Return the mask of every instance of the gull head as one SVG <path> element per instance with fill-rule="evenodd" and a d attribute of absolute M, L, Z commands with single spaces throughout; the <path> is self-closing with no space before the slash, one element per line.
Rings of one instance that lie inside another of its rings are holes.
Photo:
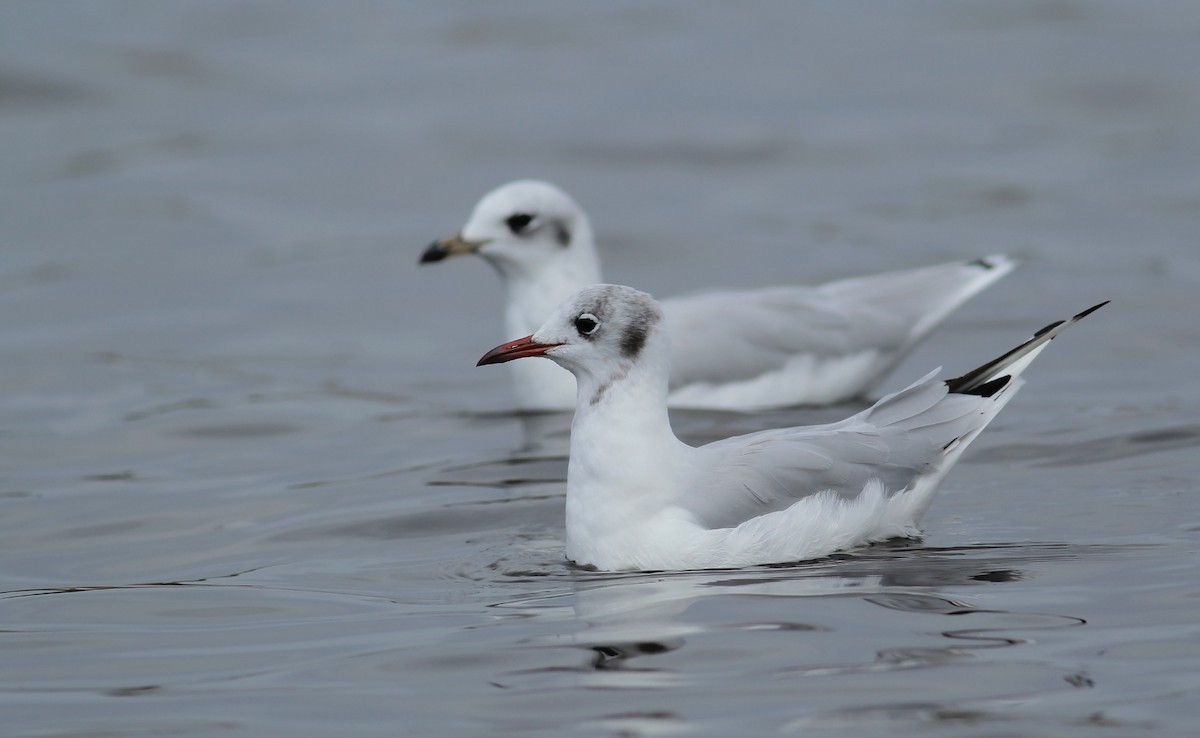
<path fill-rule="evenodd" d="M 498 346 L 483 356 L 476 365 L 504 363 L 518 358 L 541 356 L 551 359 L 576 375 L 577 379 L 594 378 L 605 383 L 618 375 L 627 376 L 632 368 L 665 362 L 666 338 L 662 331 L 663 315 L 660 305 L 649 295 L 626 286 L 601 284 L 586 288 L 561 304 L 554 313 L 535 333 Z M 665 386 L 666 366 L 661 371 Z"/>
<path fill-rule="evenodd" d="M 504 276 L 524 276 L 536 279 L 540 273 L 557 265 L 581 262 L 589 269 L 594 262 L 591 228 L 586 215 L 570 196 L 552 184 L 535 180 L 519 180 L 500 186 L 483 197 L 475 207 L 468 221 L 459 232 L 436 241 L 427 248 L 420 258 L 422 264 L 440 261 L 451 256 L 475 254 L 484 258 Z"/>

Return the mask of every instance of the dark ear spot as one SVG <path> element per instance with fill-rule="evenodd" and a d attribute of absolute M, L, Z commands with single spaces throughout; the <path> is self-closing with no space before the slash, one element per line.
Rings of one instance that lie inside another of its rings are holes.
<path fill-rule="evenodd" d="M 644 322 L 639 321 L 630 324 L 623 333 L 620 344 L 620 349 L 623 355 L 628 358 L 633 358 L 637 356 L 643 348 L 647 338 L 648 332 L 648 325 Z"/>
<path fill-rule="evenodd" d="M 558 244 L 564 248 L 570 245 L 571 239 L 571 233 L 567 226 L 560 221 L 555 220 L 552 224 L 555 238 Z"/>

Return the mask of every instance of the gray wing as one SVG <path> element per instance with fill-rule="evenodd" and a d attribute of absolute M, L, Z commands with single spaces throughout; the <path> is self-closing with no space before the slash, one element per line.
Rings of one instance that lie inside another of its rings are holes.
<path fill-rule="evenodd" d="M 901 391 L 883 398 L 870 408 L 843 421 L 829 425 L 771 430 L 719 441 L 697 449 L 694 481 L 678 504 L 692 513 L 699 523 L 710 528 L 732 527 L 756 516 L 784 509 L 800 499 L 826 490 L 849 499 L 859 495 L 869 480 L 878 478 L 890 494 L 912 486 L 920 477 L 932 476 L 934 481 L 948 470 L 976 436 L 1020 389 L 1024 370 L 1061 332 L 1107 303 L 1100 303 L 1067 319 L 1051 323 L 1014 348 L 957 378 L 937 380 L 935 371 Z"/>
<path fill-rule="evenodd" d="M 702 525 L 711 528 L 733 527 L 752 517 L 787 508 L 801 498 L 827 490 L 849 499 L 860 494 L 869 479 L 879 479 L 892 494 L 910 486 L 916 478 L 931 472 L 943 458 L 944 447 L 980 424 L 979 409 L 986 398 L 948 393 L 946 383 L 931 374 L 916 384 L 884 399 L 871 408 L 836 424 L 764 431 L 712 443 L 698 450 L 703 461 L 696 481 L 680 504 L 691 512 Z"/>
<path fill-rule="evenodd" d="M 837 281 L 816 287 L 790 286 L 754 290 L 708 292 L 661 300 L 672 341 L 672 387 L 698 382 L 727 382 L 751 378 L 779 369 L 793 356 L 807 352 L 823 359 L 874 351 L 884 356 L 886 370 L 962 303 L 1013 269 L 1014 263 L 1001 255 L 970 262 L 955 262 L 917 269 Z"/>

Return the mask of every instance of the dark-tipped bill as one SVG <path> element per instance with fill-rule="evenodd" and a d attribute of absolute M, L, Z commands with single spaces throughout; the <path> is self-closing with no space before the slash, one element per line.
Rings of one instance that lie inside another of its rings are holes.
<path fill-rule="evenodd" d="M 534 342 L 531 335 L 498 346 L 489 351 L 477 362 L 477 366 L 502 363 L 521 358 L 541 355 L 562 344 L 543 344 Z"/>
<path fill-rule="evenodd" d="M 474 253 L 486 241 L 469 241 L 462 238 L 461 234 L 456 233 L 433 242 L 422 254 L 419 260 L 420 264 L 437 262 L 449 257 Z"/>

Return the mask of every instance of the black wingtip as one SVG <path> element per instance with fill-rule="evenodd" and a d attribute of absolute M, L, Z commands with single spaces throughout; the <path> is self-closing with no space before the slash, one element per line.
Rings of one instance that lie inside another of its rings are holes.
<path fill-rule="evenodd" d="M 1064 320 L 1058 320 L 1047 325 L 1034 333 L 1033 338 L 1038 338 L 1050 331 L 1062 325 L 1067 321 Z"/>
<path fill-rule="evenodd" d="M 1079 313 L 1073 317 L 1073 320 L 1079 320 L 1089 315 L 1104 306 L 1110 303 L 1109 299 L 1104 301 L 1085 310 Z"/>
<path fill-rule="evenodd" d="M 991 270 L 997 268 L 997 264 L 991 261 L 986 257 L 967 262 L 967 266 L 975 266 L 987 270 Z"/>
<path fill-rule="evenodd" d="M 1071 323 L 1077 321 L 1089 315 L 1104 306 L 1111 302 L 1107 300 L 1088 308 L 1068 319 Z M 1035 333 L 1033 338 L 1037 338 L 1069 321 L 1067 320 L 1058 320 L 1044 327 Z"/>
<path fill-rule="evenodd" d="M 1054 338 L 1057 334 L 1052 332 L 1064 326 L 1075 322 L 1106 305 L 1110 301 L 1104 301 L 1085 310 L 1066 320 L 1055 321 L 1037 331 L 1033 337 L 997 358 L 959 377 L 945 380 L 949 392 L 959 394 L 974 394 L 989 397 L 1006 387 L 1012 378 L 1008 375 L 986 379 L 990 375 L 1001 370 L 1040 345 Z"/>
<path fill-rule="evenodd" d="M 1004 375 L 988 381 L 976 387 L 959 391 L 958 394 L 970 395 L 974 395 L 982 397 L 991 397 L 1008 385 L 1011 380 L 1011 375 Z"/>

